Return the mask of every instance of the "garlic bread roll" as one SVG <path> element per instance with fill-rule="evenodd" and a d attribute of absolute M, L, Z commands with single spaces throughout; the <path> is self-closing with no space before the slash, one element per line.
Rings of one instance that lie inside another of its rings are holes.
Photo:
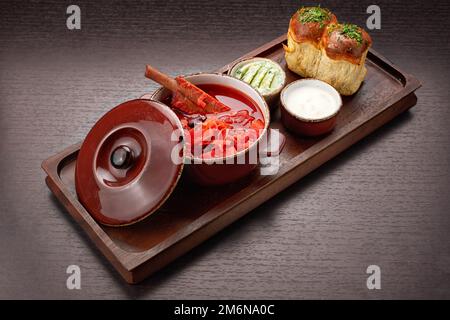
<path fill-rule="evenodd" d="M 328 83 L 337 89 L 343 95 L 352 95 L 358 90 L 366 75 L 367 71 L 365 65 L 365 60 L 370 46 L 372 42 L 368 33 L 358 26 L 350 24 L 330 24 L 327 29 L 322 38 L 321 45 L 321 58 L 320 65 L 316 74 L 317 78 Z"/>
<path fill-rule="evenodd" d="M 327 82 L 334 87 L 343 95 L 352 95 L 358 90 L 366 75 L 365 60 L 372 41 L 368 33 L 358 26 L 351 24 L 338 24 L 335 16 L 329 10 L 318 7 L 301 8 L 291 19 L 287 37 L 288 41 L 287 46 L 284 46 L 286 61 L 289 69 L 303 77 L 314 78 Z"/>
<path fill-rule="evenodd" d="M 288 41 L 287 48 L 285 45 L 285 57 L 289 69 L 304 77 L 315 77 L 320 61 L 320 45 L 322 36 L 327 26 L 331 23 L 337 23 L 336 16 L 327 9 L 318 7 L 306 7 L 300 9 L 292 16 L 287 37 Z"/>

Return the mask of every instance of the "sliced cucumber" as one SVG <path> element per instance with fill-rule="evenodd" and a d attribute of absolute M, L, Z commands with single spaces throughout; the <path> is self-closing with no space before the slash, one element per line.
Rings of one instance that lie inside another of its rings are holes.
<path fill-rule="evenodd" d="M 249 69 L 245 75 L 241 80 L 250 84 L 257 73 L 261 67 L 261 66 L 262 65 L 254 63 L 256 64 L 252 64 Z"/>
<path fill-rule="evenodd" d="M 258 90 L 262 95 L 269 94 L 274 91 L 279 89 L 283 84 L 285 75 L 281 68 L 274 62 L 271 61 L 255 59 L 256 60 L 249 60 L 248 62 L 241 65 L 233 72 L 232 76 L 241 80 L 249 84 L 254 88 Z"/>
<path fill-rule="evenodd" d="M 265 77 L 261 83 L 259 87 L 261 89 L 267 90 L 271 88 L 271 85 L 276 74 L 274 70 L 272 69 L 270 69 L 267 73 Z"/>
<path fill-rule="evenodd" d="M 250 83 L 252 87 L 256 88 L 260 88 L 261 83 L 266 74 L 269 70 L 269 67 L 262 65 L 260 69 L 258 71 L 251 83 Z"/>
<path fill-rule="evenodd" d="M 250 68 L 250 64 L 247 64 L 243 66 L 237 70 L 233 76 L 239 79 L 242 79 L 245 75 L 249 69 Z"/>

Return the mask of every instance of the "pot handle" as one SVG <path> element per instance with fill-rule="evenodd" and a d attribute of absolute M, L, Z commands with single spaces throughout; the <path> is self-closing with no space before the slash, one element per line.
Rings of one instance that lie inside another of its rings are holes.
<path fill-rule="evenodd" d="M 268 157 L 278 156 L 282 151 L 284 147 L 286 142 L 286 138 L 284 134 L 283 134 L 277 129 L 268 128 L 267 135 L 267 143 L 266 145 L 261 147 L 260 154 L 264 155 Z"/>

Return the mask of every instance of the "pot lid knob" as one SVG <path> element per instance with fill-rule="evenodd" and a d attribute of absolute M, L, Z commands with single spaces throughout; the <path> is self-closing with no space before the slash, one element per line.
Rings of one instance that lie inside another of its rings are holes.
<path fill-rule="evenodd" d="M 79 152 L 76 164 L 75 177 L 76 190 L 79 200 L 94 219 L 103 224 L 113 226 L 121 226 L 131 224 L 141 220 L 156 211 L 167 199 L 175 187 L 183 169 L 184 143 L 184 135 L 182 126 L 177 116 L 169 107 L 158 101 L 138 99 L 123 103 L 105 114 L 93 127 L 86 137 Z"/>
<path fill-rule="evenodd" d="M 128 146 L 124 145 L 120 145 L 112 152 L 111 157 L 111 163 L 115 169 L 123 169 L 128 168 L 132 165 L 133 159 L 134 157 L 133 152 Z"/>

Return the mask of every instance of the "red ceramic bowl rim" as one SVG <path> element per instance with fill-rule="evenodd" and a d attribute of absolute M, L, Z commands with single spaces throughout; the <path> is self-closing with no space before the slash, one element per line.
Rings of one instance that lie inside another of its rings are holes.
<path fill-rule="evenodd" d="M 193 74 L 180 75 L 188 80 L 190 77 L 202 75 L 208 75 L 224 77 L 233 79 L 233 81 L 239 81 L 245 86 L 258 95 L 263 103 L 264 109 L 260 111 L 263 113 L 265 125 L 262 133 L 261 133 L 256 141 L 245 149 L 237 152 L 231 155 L 224 157 L 216 157 L 209 159 L 205 159 L 196 157 L 192 157 L 186 154 L 185 153 L 185 157 L 190 160 L 193 159 L 199 161 L 203 163 L 213 163 L 217 161 L 231 159 L 239 156 L 246 153 L 251 149 L 258 146 L 259 143 L 263 136 L 267 134 L 268 129 L 270 122 L 270 110 L 268 105 L 266 101 L 262 95 L 254 88 L 252 86 L 241 80 L 225 74 L 219 73 L 213 73 L 201 72 Z M 151 94 L 151 100 L 158 101 L 155 97 L 163 91 L 168 89 L 163 87 L 160 87 Z M 235 87 L 233 88 L 248 96 L 249 95 Z M 256 100 L 255 102 L 261 110 L 261 106 Z M 250 97 L 252 100 L 255 100 Z"/>
<path fill-rule="evenodd" d="M 302 122 L 313 123 L 318 123 L 326 121 L 336 116 L 340 111 L 343 105 L 342 98 L 338 91 L 334 87 L 327 83 L 318 79 L 309 78 L 305 79 L 300 79 L 292 82 L 285 86 L 281 92 L 280 96 L 280 100 L 282 108 L 290 115 L 296 119 Z M 338 94 L 339 100 L 339 105 L 336 111 L 332 114 L 323 118 L 313 119 L 304 118 L 298 115 L 293 113 L 287 108 L 284 100 L 284 96 L 286 91 L 290 86 L 302 82 L 319 82 L 326 87 Z"/>

